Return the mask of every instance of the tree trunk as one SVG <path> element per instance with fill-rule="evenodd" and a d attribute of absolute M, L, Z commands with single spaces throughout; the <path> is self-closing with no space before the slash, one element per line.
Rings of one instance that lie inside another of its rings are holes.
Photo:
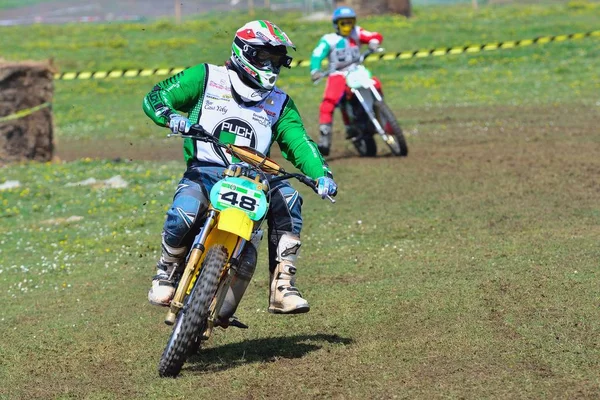
<path fill-rule="evenodd" d="M 388 0 L 388 12 L 400 14 L 410 18 L 411 15 L 411 4 L 410 0 Z"/>
<path fill-rule="evenodd" d="M 390 13 L 400 14 L 409 17 L 411 14 L 411 5 L 410 0 L 336 0 L 336 6 L 340 6 L 345 5 L 353 8 L 360 15 L 368 15 Z"/>

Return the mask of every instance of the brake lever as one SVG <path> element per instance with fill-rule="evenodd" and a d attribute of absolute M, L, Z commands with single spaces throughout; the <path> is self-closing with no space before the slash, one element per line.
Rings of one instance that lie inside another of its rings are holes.
<path fill-rule="evenodd" d="M 311 179 L 303 175 L 298 174 L 296 177 L 303 183 L 308 186 L 312 188 L 315 193 L 318 193 L 318 191 L 316 183 Z M 336 203 L 336 200 L 332 197 L 330 195 L 326 195 L 325 199 L 326 198 L 332 203 Z"/>

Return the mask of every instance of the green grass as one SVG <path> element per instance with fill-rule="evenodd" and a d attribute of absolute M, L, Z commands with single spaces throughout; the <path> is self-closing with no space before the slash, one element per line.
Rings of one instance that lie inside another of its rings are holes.
<path fill-rule="evenodd" d="M 398 94 L 389 99 L 393 108 L 488 104 L 506 104 L 510 105 L 559 103 L 585 99 L 594 102 L 600 85 L 595 78 L 599 66 L 600 42 L 597 37 L 581 40 L 464 55 L 380 62 L 371 64 L 374 73 L 383 80 L 385 90 Z M 244 14 L 230 14 L 225 28 L 218 24 L 219 14 L 177 25 L 165 20 L 147 24 L 64 25 L 0 28 L 5 41 L 3 56 L 8 59 L 44 59 L 52 57 L 60 71 L 88 71 L 127 68 L 150 68 L 187 66 L 200 62 L 222 63 L 229 55 L 232 33 L 248 19 Z M 486 43 L 596 30 L 600 9 L 592 4 L 587 9 L 564 5 L 483 7 L 477 13 L 465 6 L 415 8 L 415 17 L 411 19 L 387 16 L 361 19 L 361 24 L 367 28 L 380 30 L 385 36 L 384 46 L 389 52 Z M 80 139 L 123 140 L 127 138 L 139 141 L 157 140 L 157 131 L 140 110 L 141 99 L 161 76 L 145 78 L 56 82 L 55 109 L 58 141 Z M 281 85 L 296 99 L 312 133 L 316 130 L 313 117 L 317 111 L 311 100 L 321 96 L 323 87 L 310 85 L 306 67 L 282 72 Z M 298 15 L 284 16 L 265 14 L 284 28 L 298 47 L 296 59 L 307 59 L 321 34 L 331 29 L 328 21 L 309 23 L 299 22 Z M 415 121 L 406 121 L 411 129 Z"/>
<path fill-rule="evenodd" d="M 52 2 L 56 2 L 56 0 L 3 0 L 0 4 L 0 9 L 5 9 L 18 8 L 37 5 L 38 4 L 40 4 Z"/>
<path fill-rule="evenodd" d="M 405 159 L 387 157 L 385 148 L 377 159 L 357 159 L 344 141 L 338 119 L 331 165 L 340 187 L 337 205 L 328 204 L 303 187 L 305 224 L 297 284 L 313 306 L 310 314 L 288 317 L 267 314 L 266 245 L 262 245 L 259 267 L 238 314 L 250 330 L 217 332 L 200 358 L 192 358 L 178 380 L 157 378 L 157 364 L 169 334 L 162 310 L 146 305 L 146 295 L 158 251 L 164 214 L 183 168 L 178 140 L 164 141 L 162 131 L 141 114 L 141 99 L 157 78 L 56 82 L 55 112 L 59 154 L 106 157 L 54 164 L 24 164 L 1 168 L 2 180 L 20 180 L 22 187 L 0 193 L 0 322 L 3 339 L 0 349 L 0 398 L 102 399 L 227 397 L 232 398 L 595 398 L 600 388 L 599 369 L 598 270 L 600 139 L 598 135 L 598 39 L 592 39 L 476 54 L 371 64 L 408 135 L 410 155 Z M 168 66 L 180 60 L 219 62 L 226 57 L 231 33 L 217 32 L 212 17 L 176 26 L 164 21 L 145 25 L 57 26 L 27 36 L 21 28 L 1 28 L 9 59 L 54 57 L 57 65 L 64 70 Z M 364 27 L 383 30 L 388 51 L 477 43 L 597 29 L 597 7 L 484 7 L 476 15 L 468 8 L 418 8 L 414 20 L 381 17 L 364 20 Z M 306 68 L 283 71 L 282 84 L 295 98 L 311 131 L 315 133 L 318 103 L 323 87 L 309 85 Z M 284 16 L 280 24 L 299 46 L 298 57 L 306 57 L 327 23 L 302 24 Z M 90 177 L 103 180 L 118 175 L 129 183 L 128 189 L 69 186 Z M 92 45 L 120 35 L 125 47 Z M 244 16 L 230 16 L 231 26 L 241 25 Z M 34 46 L 49 37 L 47 50 Z M 166 44 L 152 49 L 152 39 Z M 192 40 L 173 48 L 182 37 Z M 11 43 L 23 37 L 21 48 Z"/>

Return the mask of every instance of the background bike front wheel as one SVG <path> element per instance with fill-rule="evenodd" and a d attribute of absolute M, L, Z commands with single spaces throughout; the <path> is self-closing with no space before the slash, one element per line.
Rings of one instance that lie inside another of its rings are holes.
<path fill-rule="evenodd" d="M 390 148 L 393 154 L 397 156 L 408 156 L 408 148 L 401 128 L 390 108 L 383 102 L 376 102 L 375 107 L 379 122 L 386 131 L 390 140 L 386 143 Z"/>

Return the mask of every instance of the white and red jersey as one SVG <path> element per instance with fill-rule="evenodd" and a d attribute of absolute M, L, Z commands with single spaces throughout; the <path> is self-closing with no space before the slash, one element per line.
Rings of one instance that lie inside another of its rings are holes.
<path fill-rule="evenodd" d="M 360 44 L 368 44 L 371 40 L 375 39 L 382 43 L 383 37 L 380 33 L 367 31 L 359 26 L 355 26 L 349 36 L 342 36 L 336 33 L 325 34 L 320 40 L 312 53 L 310 69 L 313 72 L 320 69 L 322 61 L 327 57 L 330 66 L 337 69 L 335 65 L 345 64 L 354 59 L 358 59 L 360 55 Z"/>

